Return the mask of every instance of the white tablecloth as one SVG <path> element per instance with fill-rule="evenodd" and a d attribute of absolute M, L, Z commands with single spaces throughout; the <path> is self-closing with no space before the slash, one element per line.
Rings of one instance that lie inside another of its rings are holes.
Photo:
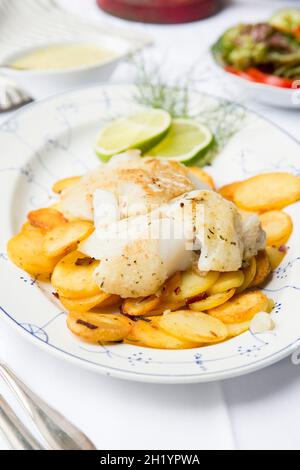
<path fill-rule="evenodd" d="M 269 368 L 247 376 L 218 383 L 179 386 L 153 385 L 122 381 L 105 377 L 91 373 L 52 357 L 28 343 L 1 320 L 0 325 L 0 353 L 15 370 L 34 390 L 85 431 L 100 449 L 300 449 L 298 426 L 300 414 L 298 399 L 300 392 L 300 370 L 287 359 Z M 228 97 L 229 92 L 212 72 L 207 74 L 207 48 L 225 28 L 239 21 L 258 21 L 268 17 L 274 8 L 299 3 L 267 0 L 231 2 L 229 6 L 216 16 L 203 21 L 189 24 L 168 26 L 136 24 L 110 17 L 99 10 L 93 0 L 59 0 L 60 4 L 66 8 L 103 22 L 124 26 L 150 34 L 155 41 L 155 46 L 146 52 L 147 59 L 166 62 L 162 72 L 173 79 L 182 77 L 196 63 L 192 77 L 203 90 Z M 244 97 L 237 96 L 248 106 L 266 116 L 299 138 L 299 111 L 277 110 L 249 101 Z M 116 82 L 125 82 L 131 79 L 132 72 L 127 65 L 121 65 L 112 80 Z M 16 406 L 4 385 L 0 382 L 0 392 Z M 8 446 L 0 437 L 0 449 Z"/>

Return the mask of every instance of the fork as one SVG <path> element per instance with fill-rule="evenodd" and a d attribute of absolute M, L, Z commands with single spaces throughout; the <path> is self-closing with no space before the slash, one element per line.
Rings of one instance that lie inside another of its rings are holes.
<path fill-rule="evenodd" d="M 4 380 L 30 418 L 34 423 L 47 444 L 50 450 L 96 450 L 94 444 L 76 427 L 39 397 L 12 372 L 6 364 L 0 362 L 0 375 Z"/>
<path fill-rule="evenodd" d="M 33 101 L 33 99 L 13 81 L 5 77 L 0 76 L 0 113 L 7 112 L 21 107 Z"/>
<path fill-rule="evenodd" d="M 19 419 L 5 399 L 0 394 L 0 427 L 3 433 L 13 450 L 43 450 L 43 448 Z"/>

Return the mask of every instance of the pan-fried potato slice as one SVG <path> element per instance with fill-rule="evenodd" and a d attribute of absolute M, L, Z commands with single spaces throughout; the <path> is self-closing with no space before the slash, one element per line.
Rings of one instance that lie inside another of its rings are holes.
<path fill-rule="evenodd" d="M 262 249 L 256 256 L 256 273 L 250 285 L 250 287 L 254 287 L 259 286 L 266 281 L 267 278 L 271 272 L 271 264 L 266 251 Z"/>
<path fill-rule="evenodd" d="M 120 314 L 104 314 L 88 312 L 70 312 L 67 317 L 67 326 L 74 334 L 87 341 L 93 343 L 111 342 L 122 341 L 130 332 L 133 326 L 133 322 L 126 317 Z"/>
<path fill-rule="evenodd" d="M 266 233 L 267 240 L 267 245 L 278 246 L 284 245 L 288 240 L 292 232 L 293 228 L 293 223 L 291 217 L 286 213 L 282 211 L 275 210 L 264 213 L 260 215 L 260 219 L 263 229 Z"/>
<path fill-rule="evenodd" d="M 167 297 L 165 298 L 161 298 L 161 300 L 159 304 L 152 310 L 145 315 L 146 316 L 156 316 L 161 315 L 166 311 L 174 311 L 186 306 L 186 301 L 184 300 L 177 300 L 179 301 L 172 300 Z"/>
<path fill-rule="evenodd" d="M 61 212 L 53 208 L 49 207 L 50 208 L 44 208 L 32 211 L 28 213 L 28 219 L 31 225 L 38 227 L 46 231 L 50 230 L 61 225 L 63 225 L 68 222 Z"/>
<path fill-rule="evenodd" d="M 172 311 L 177 310 L 185 305 L 186 300 L 184 299 L 177 298 L 177 294 L 179 291 L 182 277 L 182 273 L 178 272 L 168 279 L 162 287 L 160 292 L 157 293 L 159 301 L 154 309 L 154 307 L 144 316 L 152 316 L 161 315 L 164 311 L 168 310 Z"/>
<path fill-rule="evenodd" d="M 234 201 L 234 196 L 235 192 L 239 186 L 241 182 L 237 181 L 239 182 L 234 182 L 226 185 L 218 189 L 219 194 L 220 194 L 226 199 L 232 201 Z"/>
<path fill-rule="evenodd" d="M 243 271 L 235 271 L 231 272 L 225 272 L 221 273 L 221 274 L 217 280 L 208 290 L 208 294 L 211 295 L 222 293 L 238 287 L 242 285 L 244 280 L 244 275 Z"/>
<path fill-rule="evenodd" d="M 255 176 L 246 180 L 239 184 L 234 193 L 234 202 L 241 208 L 250 211 L 264 212 L 282 208 L 295 202 L 300 199 L 300 178 L 290 173 L 279 172 L 277 173 L 266 173 Z"/>
<path fill-rule="evenodd" d="M 160 302 L 160 298 L 155 295 L 152 295 L 147 297 L 133 298 L 129 298 L 124 300 L 122 304 L 122 312 L 129 315 L 136 316 L 141 316 L 149 314 L 153 310 L 158 306 Z"/>
<path fill-rule="evenodd" d="M 116 307 L 121 305 L 121 299 L 119 295 L 111 294 L 107 299 L 102 301 L 101 305 L 95 307 L 91 310 L 96 312 L 99 308 Z"/>
<path fill-rule="evenodd" d="M 247 289 L 250 285 L 254 278 L 256 273 L 256 258 L 253 256 L 249 261 L 249 265 L 245 268 L 243 270 L 244 276 L 244 280 L 242 285 L 236 289 L 236 293 L 240 293 Z"/>
<path fill-rule="evenodd" d="M 51 279 L 52 285 L 59 295 L 60 296 L 75 299 L 81 299 L 87 297 L 91 297 L 100 294 L 101 290 L 94 280 L 93 275 L 95 269 L 98 265 L 99 261 L 87 257 L 83 254 L 77 251 L 74 251 L 65 256 L 55 267 Z"/>
<path fill-rule="evenodd" d="M 98 306 L 103 307 L 108 307 L 107 303 L 112 302 L 118 302 L 118 296 L 113 296 L 103 292 L 101 292 L 95 296 L 77 299 L 74 299 L 61 296 L 59 299 L 65 308 L 70 311 L 86 312 Z M 113 299 L 110 298 L 113 297 Z"/>
<path fill-rule="evenodd" d="M 94 228 L 92 223 L 88 221 L 80 220 L 76 220 L 60 226 L 54 228 L 45 234 L 45 239 L 43 245 L 44 252 L 48 256 L 60 256 L 65 254 L 68 252 L 77 248 L 78 243 L 86 238 L 93 232 Z"/>
<path fill-rule="evenodd" d="M 166 281 L 161 290 L 163 296 L 168 296 L 173 294 L 173 292 L 177 291 L 181 283 L 182 275 L 182 273 L 181 272 L 177 272 Z"/>
<path fill-rule="evenodd" d="M 286 254 L 286 250 L 283 246 L 278 248 L 279 247 L 272 246 L 268 246 L 267 245 L 266 250 L 271 266 L 272 270 L 274 270 L 279 266 Z"/>
<path fill-rule="evenodd" d="M 202 168 L 196 167 L 190 166 L 192 167 L 188 167 L 188 170 L 194 174 L 199 180 L 203 182 L 209 186 L 213 189 L 215 189 L 215 185 L 212 177 L 204 170 Z"/>
<path fill-rule="evenodd" d="M 157 307 L 146 315 L 144 316 L 159 316 L 163 314 L 164 312 L 169 311 L 175 311 L 181 308 L 184 308 L 186 304 L 184 301 L 176 302 L 169 302 L 166 300 L 160 303 Z"/>
<path fill-rule="evenodd" d="M 265 312 L 270 313 L 271 313 L 275 305 L 275 303 L 273 299 L 268 298 L 268 304 L 266 309 Z"/>
<path fill-rule="evenodd" d="M 168 334 L 172 335 L 182 340 L 195 342 L 196 343 L 213 343 L 221 341 L 225 339 L 227 335 L 227 329 L 223 322 L 204 313 L 200 312 L 192 312 L 188 310 L 182 310 L 174 312 L 168 313 L 156 318 L 157 325 L 161 328 Z"/>
<path fill-rule="evenodd" d="M 259 289 L 254 291 L 245 292 L 236 296 L 235 296 L 225 303 L 215 308 L 208 310 L 208 314 L 220 320 L 226 324 L 238 323 L 248 321 L 252 319 L 255 314 L 261 311 L 266 311 L 268 304 L 268 299 Z"/>
<path fill-rule="evenodd" d="M 217 280 L 219 276 L 219 272 L 210 271 L 205 275 L 201 276 L 192 270 L 188 270 L 190 271 L 183 272 L 181 276 L 181 281 L 179 286 L 169 295 L 168 299 L 171 301 L 179 302 L 198 295 L 207 291 Z"/>
<path fill-rule="evenodd" d="M 27 221 L 23 225 L 20 232 L 24 232 L 22 233 L 29 232 L 27 233 L 33 232 L 38 233 L 38 232 L 43 236 L 45 235 L 45 231 L 40 228 L 36 227 L 34 227 L 31 223 Z"/>
<path fill-rule="evenodd" d="M 205 311 L 216 307 L 224 303 L 232 297 L 235 293 L 235 289 L 232 289 L 225 292 L 218 293 L 213 295 L 211 295 L 204 299 L 197 302 L 191 303 L 188 305 L 191 310 L 201 312 L 201 311 Z"/>
<path fill-rule="evenodd" d="M 228 334 L 228 338 L 231 338 L 239 335 L 246 331 L 248 331 L 250 327 L 250 321 L 244 321 L 246 322 L 234 323 L 225 325 L 227 326 Z"/>
<path fill-rule="evenodd" d="M 57 194 L 61 194 L 64 190 L 72 186 L 80 180 L 82 178 L 79 176 L 74 176 L 76 177 L 71 177 L 62 179 L 58 181 L 55 183 L 54 184 L 52 188 L 52 191 Z"/>
<path fill-rule="evenodd" d="M 33 276 L 42 279 L 48 279 L 60 258 L 53 258 L 46 256 L 42 249 L 44 237 L 43 231 L 39 228 L 31 226 L 28 222 L 19 234 L 10 239 L 7 246 L 8 255 L 13 263 Z"/>
<path fill-rule="evenodd" d="M 142 346 L 160 349 L 186 349 L 198 347 L 200 343 L 194 343 L 190 341 L 182 340 L 171 335 L 161 330 L 155 321 L 150 321 L 138 320 L 134 325 L 129 335 L 125 341 L 126 343 L 135 344 Z"/>

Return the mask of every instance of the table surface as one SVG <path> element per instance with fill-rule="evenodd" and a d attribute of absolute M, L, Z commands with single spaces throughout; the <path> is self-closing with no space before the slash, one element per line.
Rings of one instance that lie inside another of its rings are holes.
<path fill-rule="evenodd" d="M 300 414 L 298 398 L 300 391 L 300 369 L 292 364 L 288 358 L 266 369 L 239 378 L 208 384 L 172 386 L 145 384 L 123 381 L 100 376 L 59 360 L 38 349 L 19 336 L 1 319 L 0 328 L 0 354 L 33 389 L 86 432 L 100 449 L 300 449 L 298 426 Z M 145 59 L 162 63 L 161 72 L 173 80 L 184 78 L 187 73 L 201 89 L 238 100 L 272 120 L 299 139 L 299 111 L 273 109 L 253 102 L 228 90 L 208 66 L 207 48 L 225 28 L 239 21 L 258 21 L 268 17 L 273 10 L 297 2 L 245 0 L 229 2 L 227 8 L 212 18 L 190 24 L 166 26 L 132 23 L 108 16 L 98 9 L 94 0 L 57 0 L 63 7 L 97 21 L 124 27 L 146 33 L 154 38 L 154 46 L 145 52 Z M 133 80 L 132 71 L 128 65 L 121 65 L 112 78 L 112 82 L 127 82 Z M 16 405 L 1 382 L 0 391 L 18 409 Z M 0 440 L 0 448 L 7 448 L 5 441 Z"/>

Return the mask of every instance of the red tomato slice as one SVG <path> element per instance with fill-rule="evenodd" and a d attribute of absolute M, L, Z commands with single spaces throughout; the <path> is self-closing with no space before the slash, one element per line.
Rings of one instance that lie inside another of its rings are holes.
<path fill-rule="evenodd" d="M 253 67 L 248 69 L 247 72 L 250 76 L 258 82 L 274 86 L 285 88 L 292 88 L 293 82 L 292 80 L 285 78 L 280 77 L 262 72 L 258 69 Z"/>
<path fill-rule="evenodd" d="M 289 79 L 280 77 L 262 72 L 259 69 L 252 67 L 244 71 L 240 70 L 228 65 L 225 68 L 226 71 L 245 79 L 249 80 L 253 82 L 260 83 L 283 88 L 292 88 L 293 84 L 293 81 Z"/>
<path fill-rule="evenodd" d="M 240 70 L 228 65 L 229 66 L 225 66 L 225 70 L 228 72 L 251 81 L 255 82 L 256 80 L 245 71 Z"/>

